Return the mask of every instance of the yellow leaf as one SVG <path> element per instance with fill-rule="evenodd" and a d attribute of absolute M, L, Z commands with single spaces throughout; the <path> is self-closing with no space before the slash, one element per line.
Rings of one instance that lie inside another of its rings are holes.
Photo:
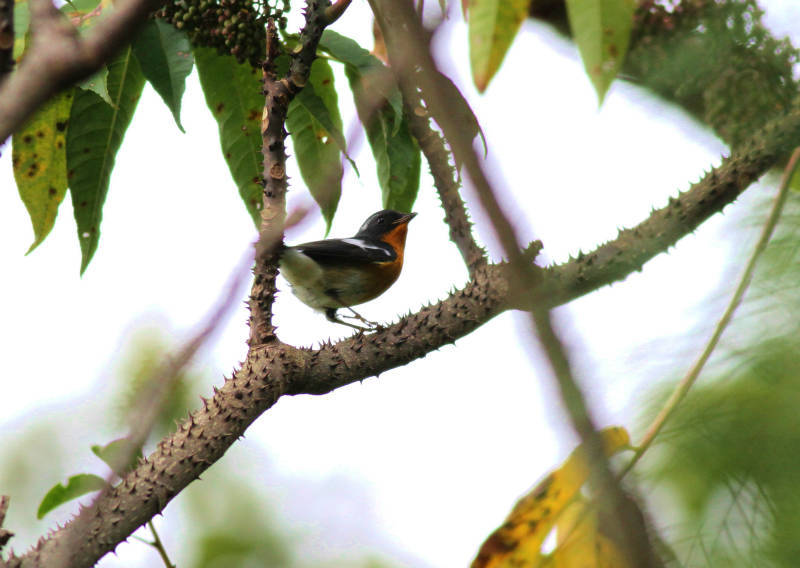
<path fill-rule="evenodd" d="M 598 568 L 597 547 L 597 512 L 585 498 L 579 498 L 565 508 L 559 517 L 556 528 L 557 546 L 552 555 L 554 568 Z"/>
<path fill-rule="evenodd" d="M 474 83 L 479 91 L 483 92 L 499 68 L 508 50 L 528 13 L 530 0 L 468 0 L 468 37 L 470 52 L 470 62 Z"/>
<path fill-rule="evenodd" d="M 483 544 L 471 568 L 501 568 L 505 567 L 524 568 L 541 566 L 542 561 L 541 546 L 561 513 L 575 498 L 588 478 L 590 470 L 585 449 L 582 445 L 573 451 L 560 468 L 551 473 L 530 492 L 518 501 L 502 526 L 492 533 Z M 630 436 L 623 427 L 611 427 L 600 432 L 604 445 L 605 455 L 610 456 L 630 446 Z"/>
<path fill-rule="evenodd" d="M 67 187 L 66 150 L 66 135 L 73 95 L 73 90 L 68 90 L 54 97 L 29 119 L 24 126 L 12 136 L 12 160 L 14 174 L 21 198 L 29 213 L 34 231 L 34 241 L 28 252 L 34 249 L 47 235 L 53 227 L 59 206 L 65 195 Z"/>

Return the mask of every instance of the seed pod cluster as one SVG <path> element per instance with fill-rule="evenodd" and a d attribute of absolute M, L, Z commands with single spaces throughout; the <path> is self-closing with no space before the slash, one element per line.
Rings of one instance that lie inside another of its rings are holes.
<path fill-rule="evenodd" d="M 270 2 L 254 2 L 250 0 L 179 0 L 166 3 L 155 15 L 169 22 L 177 28 L 185 31 L 193 45 L 216 48 L 221 53 L 233 55 L 240 62 L 248 61 L 255 67 L 259 67 L 264 57 L 265 27 L 268 18 L 272 17 L 281 29 L 286 28 L 286 15 L 290 8 L 290 0 L 274 0 Z"/>

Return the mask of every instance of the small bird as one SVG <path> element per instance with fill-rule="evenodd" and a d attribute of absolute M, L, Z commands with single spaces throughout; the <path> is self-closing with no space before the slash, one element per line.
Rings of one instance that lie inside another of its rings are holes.
<path fill-rule="evenodd" d="M 353 238 L 321 240 L 283 248 L 280 264 L 281 272 L 291 285 L 294 293 L 301 301 L 316 310 L 324 311 L 328 320 L 361 330 L 373 329 L 378 325 L 360 316 L 352 307 L 373 299 L 385 292 L 398 278 L 402 269 L 408 222 L 415 217 L 417 213 L 403 213 L 392 210 L 382 210 L 368 217 Z M 353 315 L 348 317 L 368 324 L 369 328 L 342 321 L 336 313 L 339 308 L 347 308 Z"/>

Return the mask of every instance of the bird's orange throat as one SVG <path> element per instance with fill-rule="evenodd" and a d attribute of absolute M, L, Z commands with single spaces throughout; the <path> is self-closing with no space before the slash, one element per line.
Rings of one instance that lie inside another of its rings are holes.
<path fill-rule="evenodd" d="M 390 245 L 397 253 L 399 262 L 402 262 L 404 249 L 407 233 L 407 223 L 402 223 L 384 235 L 381 239 L 384 242 Z"/>

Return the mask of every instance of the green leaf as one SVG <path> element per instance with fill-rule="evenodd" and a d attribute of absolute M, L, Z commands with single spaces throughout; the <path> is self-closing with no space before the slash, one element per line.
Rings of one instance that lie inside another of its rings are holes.
<path fill-rule="evenodd" d="M 145 78 L 149 81 L 171 111 L 179 129 L 184 132 L 180 119 L 181 101 L 185 88 L 185 80 L 192 70 L 193 62 L 190 43 L 186 34 L 160 19 L 150 19 L 143 25 L 133 43 L 134 53 L 139 62 Z"/>
<path fill-rule="evenodd" d="M 136 107 L 144 85 L 144 78 L 129 46 L 121 52 L 109 65 L 108 87 L 113 106 L 106 105 L 99 96 L 90 91 L 76 90 L 70 116 L 70 127 L 67 134 L 67 163 L 68 179 L 77 226 L 82 255 L 81 275 L 85 270 L 98 246 L 102 212 L 116 155 Z"/>
<path fill-rule="evenodd" d="M 91 446 L 92 452 L 109 466 L 116 474 L 121 476 L 135 468 L 139 459 L 143 456 L 141 447 L 136 447 L 128 437 L 115 440 L 104 446 L 96 445 Z"/>
<path fill-rule="evenodd" d="M 27 0 L 15 0 L 14 13 L 14 31 L 15 37 L 14 41 L 13 54 L 14 58 L 18 63 L 25 49 L 27 39 L 27 35 L 30 22 L 30 15 L 29 6 Z"/>
<path fill-rule="evenodd" d="M 341 131 L 342 123 L 338 108 L 338 98 L 333 85 L 333 74 L 328 62 L 318 58 L 313 64 L 308 84 L 299 92 L 289 105 L 287 116 L 287 127 L 292 138 L 295 152 L 301 174 L 311 194 L 319 205 L 329 231 L 341 194 L 341 185 L 343 174 L 340 152 L 345 152 L 345 141 Z"/>
<path fill-rule="evenodd" d="M 442 95 L 444 99 L 449 101 L 453 108 L 452 110 L 459 120 L 462 126 L 470 135 L 470 139 L 480 136 L 484 149 L 484 154 L 488 154 L 488 148 L 486 143 L 486 139 L 478 120 L 467 101 L 458 88 L 448 77 L 442 74 L 439 86 L 442 90 Z M 460 170 L 460 163 L 456 169 Z"/>
<path fill-rule="evenodd" d="M 101 477 L 91 474 L 79 474 L 69 478 L 66 486 L 58 484 L 50 489 L 41 502 L 37 511 L 37 519 L 41 519 L 50 511 L 61 505 L 86 494 L 101 490 L 106 487 L 106 481 Z"/>
<path fill-rule="evenodd" d="M 474 83 L 480 92 L 484 91 L 499 68 L 522 23 L 527 16 L 530 0 L 469 0 L 469 12 L 468 31 L 471 69 Z"/>
<path fill-rule="evenodd" d="M 382 191 L 384 207 L 404 211 L 410 211 L 418 193 L 421 163 L 419 148 L 410 133 L 403 115 L 402 98 L 389 70 L 376 58 L 352 40 L 326 29 L 321 39 L 320 47 L 334 57 L 345 64 L 345 71 L 353 92 L 359 118 L 364 126 L 377 166 L 378 180 Z"/>
<path fill-rule="evenodd" d="M 231 56 L 219 55 L 215 49 L 196 47 L 194 51 L 195 61 L 207 104 L 218 124 L 223 154 L 242 198 L 257 227 L 260 223 L 260 211 L 262 200 L 262 190 L 263 156 L 261 150 L 261 135 L 260 130 L 262 110 L 264 103 L 260 74 L 247 63 L 240 64 Z"/>
<path fill-rule="evenodd" d="M 402 96 L 391 73 L 381 61 L 353 40 L 330 30 L 325 30 L 320 41 L 320 48 L 327 52 L 332 56 L 349 67 L 354 67 L 363 76 L 368 76 L 371 83 L 371 88 L 381 95 L 389 102 L 397 117 L 401 117 L 403 112 Z"/>
<path fill-rule="evenodd" d="M 73 0 L 61 6 L 60 11 L 65 14 L 81 33 L 90 29 L 99 22 L 105 9 L 111 6 L 107 3 L 102 4 L 97 0 Z M 108 66 L 102 66 L 97 72 L 77 83 L 81 89 L 93 91 L 103 99 L 107 104 L 114 106 L 108 91 L 107 81 L 108 77 Z"/>
<path fill-rule="evenodd" d="M 28 211 L 34 230 L 34 241 L 27 252 L 30 252 L 43 241 L 53 227 L 59 206 L 65 196 L 67 187 L 66 144 L 66 137 L 74 90 L 70 89 L 57 95 L 44 106 L 19 130 L 12 136 L 12 158 L 14 174 L 20 196 Z"/>
<path fill-rule="evenodd" d="M 113 107 L 114 105 L 108 90 L 108 77 L 109 71 L 107 66 L 102 66 L 97 72 L 76 84 L 77 86 L 84 90 L 91 91 L 101 97 L 104 102 Z"/>
<path fill-rule="evenodd" d="M 420 151 L 416 142 L 410 134 L 407 123 L 402 116 L 398 117 L 389 104 L 370 90 L 371 83 L 369 75 L 363 75 L 355 67 L 347 66 L 345 71 L 352 89 L 359 117 L 365 128 L 366 134 L 376 162 L 378 179 L 382 192 L 383 207 L 400 211 L 410 211 L 416 198 L 419 187 L 421 163 Z"/>
<path fill-rule="evenodd" d="M 613 80 L 621 67 L 628 48 L 633 20 L 635 0 L 567 0 L 566 4 L 571 29 L 582 58 L 585 69 L 593 84 L 601 104 Z"/>

